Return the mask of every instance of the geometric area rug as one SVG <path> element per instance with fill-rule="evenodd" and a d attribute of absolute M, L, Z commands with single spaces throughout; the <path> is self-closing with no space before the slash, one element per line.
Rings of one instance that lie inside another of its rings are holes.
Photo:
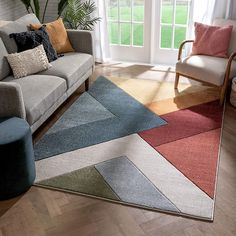
<path fill-rule="evenodd" d="M 34 146 L 36 161 L 36 181 L 35 185 L 102 199 L 122 204 L 209 221 L 213 220 L 217 173 L 219 154 L 223 108 L 219 105 L 217 88 L 202 86 L 181 86 L 178 94 L 170 92 L 174 84 L 166 82 L 161 84 L 156 81 L 133 79 L 112 78 L 99 77 L 90 88 L 88 92 L 83 93 L 75 102 Z"/>

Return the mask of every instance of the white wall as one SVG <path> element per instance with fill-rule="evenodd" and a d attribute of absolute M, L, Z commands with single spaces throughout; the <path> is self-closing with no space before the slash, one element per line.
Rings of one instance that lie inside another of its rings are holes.
<path fill-rule="evenodd" d="M 26 11 L 24 6 L 21 2 L 20 0 L 0 0 L 0 20 L 14 20 L 26 14 Z"/>
<path fill-rule="evenodd" d="M 229 18 L 235 20 L 236 20 L 236 0 L 217 0 L 217 2 L 216 6 L 214 10 L 214 14 L 213 17 L 216 18 Z M 227 4 L 228 1 L 228 6 Z"/>
<path fill-rule="evenodd" d="M 0 20 L 13 20 L 17 19 L 22 16 L 26 14 L 27 14 L 27 12 L 23 4 L 20 0 L 0 0 Z M 45 18 L 45 22 L 47 22 L 55 20 L 57 17 L 57 8 L 59 0 L 49 0 L 49 1 Z M 43 14 L 43 10 L 46 2 L 46 0 L 40 0 L 41 14 Z"/>
<path fill-rule="evenodd" d="M 233 0 L 232 4 L 232 8 L 233 10 L 232 9 L 231 19 L 236 20 L 236 0 Z"/>

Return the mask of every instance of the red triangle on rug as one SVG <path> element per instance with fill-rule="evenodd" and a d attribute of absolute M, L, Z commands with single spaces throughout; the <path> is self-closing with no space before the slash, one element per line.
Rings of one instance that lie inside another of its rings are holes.
<path fill-rule="evenodd" d="M 216 129 L 189 137 L 155 147 L 156 150 L 160 153 L 173 165 L 189 179 L 213 199 L 214 197 L 216 177 L 219 147 L 220 143 L 220 135 L 221 129 Z"/>
<path fill-rule="evenodd" d="M 185 138 L 205 132 L 216 129 L 220 128 L 222 121 L 223 107 L 219 105 L 219 101 L 210 102 L 202 104 L 185 109 L 174 112 L 161 116 L 162 119 L 166 120 L 168 124 L 163 126 L 143 131 L 138 133 L 141 137 L 153 147 L 165 144 L 166 143 L 173 142 L 179 139 Z"/>

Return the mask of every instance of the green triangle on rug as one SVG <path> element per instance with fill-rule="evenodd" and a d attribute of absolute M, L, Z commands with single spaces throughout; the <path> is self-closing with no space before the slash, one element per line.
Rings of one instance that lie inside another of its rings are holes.
<path fill-rule="evenodd" d="M 87 195 L 93 195 L 99 197 L 112 199 L 110 200 L 120 200 L 119 198 L 113 191 L 109 186 L 104 179 L 99 173 L 94 166 L 89 166 L 84 168 L 68 173 L 58 176 L 45 180 L 38 182 L 37 184 L 55 188 L 71 191 L 79 193 L 83 193 Z"/>

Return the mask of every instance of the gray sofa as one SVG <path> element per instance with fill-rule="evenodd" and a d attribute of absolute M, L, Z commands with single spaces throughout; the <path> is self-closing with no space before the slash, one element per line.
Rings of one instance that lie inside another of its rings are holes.
<path fill-rule="evenodd" d="M 9 53 L 13 53 L 17 51 L 17 47 L 13 39 L 10 39 L 8 35 L 14 32 L 21 32 L 26 31 L 29 24 L 32 23 L 40 23 L 34 14 L 28 14 L 15 21 L 0 26 L 0 117 L 16 116 L 27 120 L 31 127 L 32 132 L 36 131 L 53 112 L 85 81 L 88 87 L 88 78 L 93 73 L 94 65 L 94 42 L 92 32 L 88 31 L 68 30 L 68 35 L 71 43 L 76 52 L 70 53 L 66 53 L 55 61 L 51 62 L 52 66 L 51 68 L 43 72 L 18 79 L 14 79 L 5 57 Z"/>

